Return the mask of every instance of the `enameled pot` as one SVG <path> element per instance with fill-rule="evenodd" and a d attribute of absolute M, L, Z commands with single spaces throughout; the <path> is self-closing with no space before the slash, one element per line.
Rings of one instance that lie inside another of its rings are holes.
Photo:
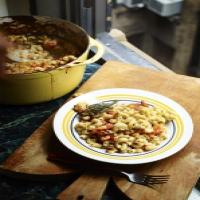
<path fill-rule="evenodd" d="M 29 33 L 38 34 L 44 33 L 61 37 L 69 41 L 74 45 L 69 48 L 74 48 L 77 55 L 78 55 L 76 60 L 63 66 L 49 71 L 41 72 L 36 72 L 29 74 L 8 74 L 0 77 L 0 104 L 6 104 L 19 105 L 36 103 L 43 102 L 55 99 L 64 95 L 68 93 L 77 87 L 81 81 L 83 77 L 86 65 L 94 62 L 101 58 L 103 54 L 104 50 L 102 45 L 94 39 L 90 38 L 84 30 L 78 26 L 70 22 L 60 19 L 53 18 L 49 17 L 31 16 L 17 16 L 13 17 L 6 17 L 0 18 L 0 29 L 4 34 L 8 33 L 23 34 Z M 97 50 L 95 55 L 91 58 L 87 60 L 89 49 L 90 51 L 91 47 L 96 47 Z M 23 25 L 16 30 L 12 30 L 12 22 L 16 22 Z"/>

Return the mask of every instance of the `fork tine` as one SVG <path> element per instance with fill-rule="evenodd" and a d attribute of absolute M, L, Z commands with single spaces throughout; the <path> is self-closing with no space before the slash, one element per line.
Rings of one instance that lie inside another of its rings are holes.
<path fill-rule="evenodd" d="M 147 181 L 144 183 L 151 184 L 163 184 L 168 182 L 168 180 L 164 180 L 166 181 Z"/>
<path fill-rule="evenodd" d="M 169 182 L 167 181 L 169 180 L 165 180 L 159 181 L 156 180 L 152 181 L 145 181 L 145 183 L 153 184 L 156 183 L 154 184 L 159 184 L 160 183 L 161 184 Z"/>
<path fill-rule="evenodd" d="M 167 182 L 169 180 L 167 179 L 163 180 L 148 180 L 146 181 L 150 183 L 153 182 L 159 182 L 157 183 Z"/>
<path fill-rule="evenodd" d="M 169 179 L 169 177 L 161 177 L 157 178 L 149 176 L 139 176 L 137 177 L 138 176 L 134 177 L 136 179 L 134 180 L 147 181 L 168 181 Z"/>
<path fill-rule="evenodd" d="M 131 182 L 134 184 L 138 184 L 146 186 L 151 188 L 154 189 L 154 185 L 159 184 L 163 184 L 167 182 L 151 182 L 137 181 L 131 181 L 130 179 L 130 183 Z"/>
<path fill-rule="evenodd" d="M 168 182 L 168 179 L 162 180 L 155 180 L 157 179 L 153 180 L 154 179 L 150 180 L 145 180 L 145 183 L 150 184 L 163 184 Z"/>
<path fill-rule="evenodd" d="M 145 178 L 149 180 L 168 180 L 169 179 L 169 175 L 161 176 L 155 176 L 147 175 Z"/>
<path fill-rule="evenodd" d="M 169 178 L 146 178 L 146 180 L 152 181 L 156 180 L 157 181 L 162 181 L 169 180 Z"/>

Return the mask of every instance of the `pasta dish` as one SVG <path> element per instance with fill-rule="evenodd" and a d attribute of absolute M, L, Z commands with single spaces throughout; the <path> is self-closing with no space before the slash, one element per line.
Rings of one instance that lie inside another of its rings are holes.
<path fill-rule="evenodd" d="M 78 133 L 80 137 L 84 140 L 91 146 L 96 148 L 105 149 L 107 153 L 139 153 L 153 150 L 159 146 L 161 142 L 167 139 L 166 128 L 167 123 L 168 123 L 174 119 L 173 113 L 163 109 L 152 106 L 143 101 L 134 103 L 126 103 L 114 102 L 103 102 L 99 104 L 89 105 L 83 102 L 78 104 L 74 106 L 74 110 L 79 114 L 79 122 L 75 125 L 75 129 Z"/>

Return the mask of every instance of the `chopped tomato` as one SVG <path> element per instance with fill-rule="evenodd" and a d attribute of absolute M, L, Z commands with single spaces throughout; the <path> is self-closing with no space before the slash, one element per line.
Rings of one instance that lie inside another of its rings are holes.
<path fill-rule="evenodd" d="M 112 110 L 107 110 L 106 113 L 114 116 L 115 115 L 118 113 Z"/>
<path fill-rule="evenodd" d="M 142 108 L 141 104 L 131 104 L 129 105 L 128 106 L 128 107 L 138 111 L 140 111 Z"/>
<path fill-rule="evenodd" d="M 56 47 L 57 43 L 57 40 L 52 40 L 54 39 L 50 40 L 52 39 L 46 39 L 43 44 L 44 46 L 44 48 L 49 49 Z"/>
<path fill-rule="evenodd" d="M 100 127 L 94 129 L 92 132 L 106 132 L 106 130 L 109 130 L 113 128 L 113 124 L 109 123 L 106 123 L 106 124 Z"/>
<path fill-rule="evenodd" d="M 162 133 L 163 130 L 162 129 L 160 125 L 158 124 L 154 126 L 153 129 L 154 130 L 153 133 L 155 135 L 160 135 L 158 134 Z"/>
<path fill-rule="evenodd" d="M 106 113 L 112 115 L 115 113 L 113 110 L 107 110 Z"/>
<path fill-rule="evenodd" d="M 110 138 L 110 135 L 108 135 L 101 137 L 101 140 L 104 141 L 110 140 L 111 136 Z"/>
<path fill-rule="evenodd" d="M 110 123 L 107 123 L 106 126 L 107 129 L 112 129 L 114 125 Z"/>
<path fill-rule="evenodd" d="M 90 132 L 93 134 L 95 134 L 101 136 L 105 135 L 107 133 L 105 131 L 97 129 L 94 129 Z"/>
<path fill-rule="evenodd" d="M 107 110 L 106 113 L 113 116 L 112 117 L 112 118 L 116 118 L 118 114 L 118 113 L 112 110 Z"/>
<path fill-rule="evenodd" d="M 110 135 L 110 141 L 113 141 L 113 143 L 116 139 L 117 138 L 113 135 Z"/>
<path fill-rule="evenodd" d="M 124 134 L 126 135 L 130 135 L 132 133 L 129 131 L 125 131 Z"/>
<path fill-rule="evenodd" d="M 145 130 L 140 128 L 141 129 L 137 128 L 138 129 L 135 128 L 134 130 L 136 133 L 143 134 L 145 133 Z"/>

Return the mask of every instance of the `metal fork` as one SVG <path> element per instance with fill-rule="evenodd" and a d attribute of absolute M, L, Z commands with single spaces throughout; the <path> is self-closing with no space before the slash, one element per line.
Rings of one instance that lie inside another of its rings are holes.
<path fill-rule="evenodd" d="M 121 175 L 125 177 L 130 182 L 147 186 L 153 188 L 153 185 L 158 184 L 162 184 L 166 183 L 169 179 L 169 175 L 149 175 L 137 173 L 129 173 L 124 171 L 111 169 L 106 168 L 102 167 L 96 167 L 92 166 L 92 168 L 90 164 L 87 167 L 86 165 L 84 169 L 82 168 L 84 167 L 79 165 L 79 167 L 81 167 L 81 172 L 87 171 L 92 172 L 90 171 L 95 171 L 95 172 L 101 169 L 101 172 L 109 173 L 109 175 L 113 176 L 117 176 Z M 53 161 L 58 161 L 69 164 L 75 164 L 76 167 L 75 161 L 71 162 L 61 157 L 58 153 L 58 155 L 51 154 L 49 155 L 48 156 L 48 160 Z"/>
<path fill-rule="evenodd" d="M 127 178 L 130 182 L 143 185 L 153 188 L 154 185 L 157 184 L 162 184 L 167 183 L 167 182 L 169 179 L 169 175 L 149 175 L 137 173 L 130 173 L 122 171 L 120 171 L 120 175 L 121 174 Z"/>

